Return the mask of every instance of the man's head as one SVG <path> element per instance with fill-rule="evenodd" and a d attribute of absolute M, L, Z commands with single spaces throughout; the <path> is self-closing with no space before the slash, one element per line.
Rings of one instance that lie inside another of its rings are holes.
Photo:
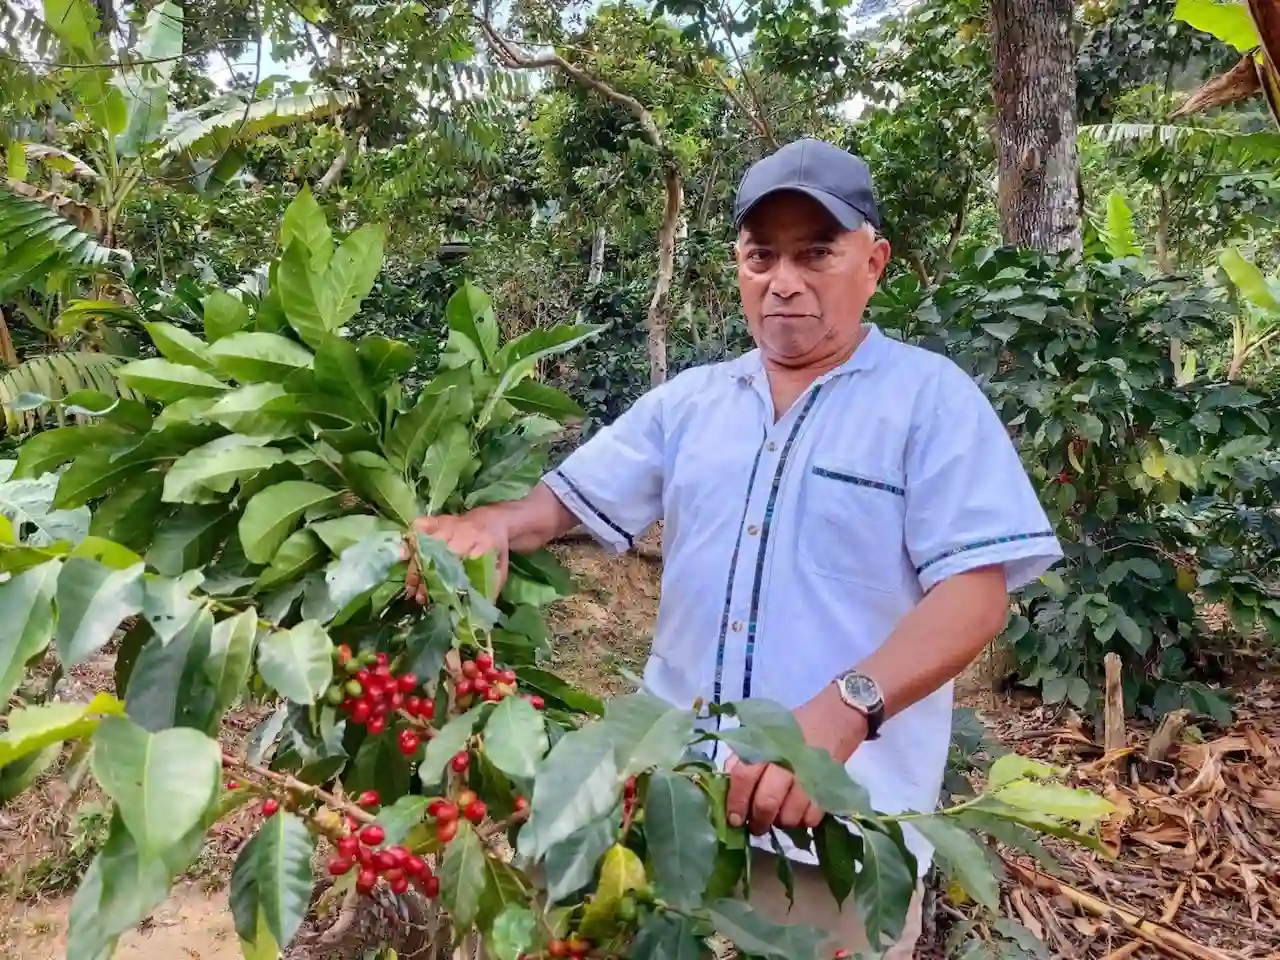
<path fill-rule="evenodd" d="M 740 292 L 751 335 L 769 363 L 791 368 L 824 367 L 847 356 L 860 340 L 862 315 L 889 257 L 889 244 L 878 236 L 879 217 L 869 170 L 862 160 L 826 142 L 809 139 L 791 143 L 750 167 L 739 188 L 734 210 L 738 236 L 736 247 Z"/>

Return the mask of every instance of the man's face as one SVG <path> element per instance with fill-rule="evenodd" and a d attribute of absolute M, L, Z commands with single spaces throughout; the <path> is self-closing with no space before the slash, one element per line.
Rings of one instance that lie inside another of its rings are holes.
<path fill-rule="evenodd" d="M 740 292 L 751 335 L 766 358 L 782 366 L 804 367 L 846 352 L 858 342 L 862 315 L 888 259 L 890 246 L 867 229 L 845 231 L 818 202 L 803 194 L 788 191 L 769 198 L 754 209 L 739 234 L 736 251 Z"/>

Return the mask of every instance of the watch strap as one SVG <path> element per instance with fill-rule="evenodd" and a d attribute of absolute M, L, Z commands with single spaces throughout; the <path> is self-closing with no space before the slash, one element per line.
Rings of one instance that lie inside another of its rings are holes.
<path fill-rule="evenodd" d="M 857 671 L 851 671 L 837 678 L 835 682 L 840 695 L 846 705 L 862 714 L 867 722 L 867 731 L 865 739 L 869 741 L 878 739 L 884 719 L 884 704 L 883 697 L 879 693 L 879 686 L 873 679 Z M 876 698 L 873 702 L 865 703 L 856 701 L 848 694 L 845 684 L 845 679 L 851 677 L 858 677 L 870 682 L 877 692 Z"/>

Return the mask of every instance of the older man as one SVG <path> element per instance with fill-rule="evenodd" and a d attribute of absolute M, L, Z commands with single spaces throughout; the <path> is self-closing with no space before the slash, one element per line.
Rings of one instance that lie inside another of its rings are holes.
<path fill-rule="evenodd" d="M 623 552 L 656 520 L 664 521 L 664 573 L 656 637 L 644 675 L 647 690 L 675 705 L 763 696 L 791 708 L 808 742 L 832 753 L 884 811 L 935 808 L 948 752 L 953 680 L 1004 626 L 1009 592 L 1042 574 L 1062 553 L 1001 422 L 975 383 L 946 358 L 895 341 L 861 319 L 891 252 L 882 238 L 871 176 L 862 160 L 824 141 L 804 140 L 783 147 L 748 170 L 735 199 L 736 257 L 743 308 L 757 349 L 733 361 L 693 368 L 652 391 L 580 448 L 525 498 L 452 517 L 423 518 L 418 528 L 446 540 L 463 556 L 497 551 L 504 572 L 509 551 L 530 552 L 581 523 L 606 545 Z M 759 836 L 756 857 L 767 858 L 769 828 L 815 825 L 822 815 L 782 766 L 745 764 L 729 757 L 728 818 Z M 804 922 L 829 932 L 832 949 L 865 950 L 866 938 L 855 908 L 837 909 L 809 854 L 788 845 L 798 885 L 792 910 L 772 869 L 753 869 L 752 902 L 786 922 Z M 884 955 L 909 959 L 920 928 L 918 895 L 902 940 Z M 907 835 L 924 873 L 932 850 L 919 834 Z"/>

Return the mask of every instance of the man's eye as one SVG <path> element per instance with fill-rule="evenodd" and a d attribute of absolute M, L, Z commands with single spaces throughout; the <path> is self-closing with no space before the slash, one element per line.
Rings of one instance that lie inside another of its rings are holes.
<path fill-rule="evenodd" d="M 771 252 L 764 250 L 752 250 L 748 252 L 746 260 L 750 263 L 757 264 L 767 263 L 771 256 Z"/>
<path fill-rule="evenodd" d="M 808 253 L 809 259 L 822 259 L 831 255 L 832 251 L 830 247 L 814 247 L 809 249 Z"/>

